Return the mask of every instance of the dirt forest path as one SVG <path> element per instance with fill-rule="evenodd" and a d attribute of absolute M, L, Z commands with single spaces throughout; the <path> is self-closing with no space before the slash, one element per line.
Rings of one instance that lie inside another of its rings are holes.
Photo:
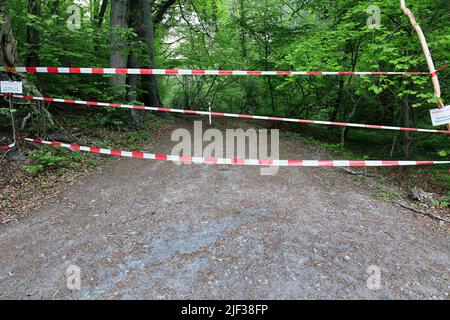
<path fill-rule="evenodd" d="M 259 168 L 206 165 L 176 165 L 166 162 L 121 158 L 102 166 L 94 173 L 65 188 L 57 202 L 49 204 L 15 223 L 0 226 L 0 299 L 120 298 L 155 299 L 306 299 L 407 298 L 448 299 L 450 264 L 450 240 L 448 235 L 388 201 L 377 198 L 376 181 L 351 175 L 335 168 L 282 168 L 275 176 L 259 176 Z M 295 138 L 280 138 L 281 159 L 328 159 L 328 154 L 315 147 L 302 144 Z M 66 270 L 70 264 L 81 268 L 81 289 L 72 291 L 66 287 Z M 367 269 L 372 264 L 381 269 L 381 290 L 369 290 L 366 284 L 368 278 Z M 174 144 L 168 141 L 154 152 L 169 152 Z M 227 127 L 227 120 L 215 120 L 216 125 Z"/>

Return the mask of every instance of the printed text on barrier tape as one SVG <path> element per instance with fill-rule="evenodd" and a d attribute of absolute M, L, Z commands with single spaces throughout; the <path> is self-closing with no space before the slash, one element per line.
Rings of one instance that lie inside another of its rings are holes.
<path fill-rule="evenodd" d="M 46 101 L 51 102 L 74 104 L 94 106 L 110 107 L 117 108 L 122 108 L 163 112 L 181 113 L 193 115 L 206 115 L 226 117 L 250 119 L 260 120 L 290 122 L 293 123 L 309 124 L 326 125 L 330 126 L 351 127 L 371 129 L 389 130 L 432 133 L 445 134 L 450 134 L 450 131 L 430 129 L 411 128 L 376 125 L 362 124 L 348 123 L 324 121 L 286 118 L 263 116 L 248 115 L 228 113 L 202 111 L 178 109 L 163 108 L 132 105 L 117 104 L 101 102 L 97 102 L 77 100 L 60 99 L 56 98 L 40 97 L 17 95 L 12 95 L 6 94 L 6 96 L 10 96 L 21 99 Z"/>
<path fill-rule="evenodd" d="M 206 164 L 236 165 L 253 166 L 266 166 L 283 167 L 287 166 L 296 167 L 378 167 L 401 166 L 436 165 L 443 164 L 450 164 L 450 161 L 402 161 L 354 160 L 283 160 L 243 159 L 227 158 L 205 157 L 180 156 L 174 155 L 124 151 L 111 149 L 97 148 L 67 144 L 59 142 L 43 141 L 44 140 L 24 138 L 24 140 L 31 142 L 49 145 L 57 147 L 61 147 L 73 150 L 116 156 L 165 161 L 171 161 L 187 163 Z"/>
<path fill-rule="evenodd" d="M 430 76 L 430 72 L 415 72 L 407 71 L 403 72 L 371 71 L 357 72 L 359 71 L 257 71 L 235 70 L 211 70 L 171 69 L 141 69 L 119 68 L 92 68 L 70 67 L 10 67 L 5 69 L 10 72 L 25 73 L 46 73 L 69 74 L 128 74 L 151 75 L 184 75 L 188 76 L 203 75 L 228 76 L 295 76 L 312 75 L 317 76 L 336 75 L 341 76 L 364 75 L 405 75 Z"/>

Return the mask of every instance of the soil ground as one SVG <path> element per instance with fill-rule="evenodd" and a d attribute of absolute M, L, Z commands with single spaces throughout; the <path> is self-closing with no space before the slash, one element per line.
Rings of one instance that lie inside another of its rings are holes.
<path fill-rule="evenodd" d="M 447 299 L 450 291 L 450 242 L 448 231 L 430 219 L 417 216 L 385 199 L 379 197 L 379 186 L 376 179 L 353 176 L 339 169 L 327 168 L 281 168 L 275 176 L 261 176 L 259 168 L 211 165 L 178 165 L 168 162 L 121 158 L 106 163 L 73 184 L 65 184 L 54 200 L 36 210 L 28 212 L 24 218 L 0 226 L 0 299 L 7 299 L 176 299 L 397 299 Z M 329 155 L 317 147 L 304 144 L 298 139 L 283 137 L 280 142 L 280 159 L 330 159 Z M 71 264 L 81 268 L 81 290 L 68 290 L 66 283 L 66 270 Z M 381 289 L 372 291 L 367 287 L 368 269 L 373 264 L 381 269 Z M 157 153 L 169 152 L 174 144 L 167 139 L 150 150 Z M 215 120 L 214 125 L 221 129 L 237 126 L 234 122 Z M 191 122 L 180 121 L 177 125 L 192 129 Z"/>

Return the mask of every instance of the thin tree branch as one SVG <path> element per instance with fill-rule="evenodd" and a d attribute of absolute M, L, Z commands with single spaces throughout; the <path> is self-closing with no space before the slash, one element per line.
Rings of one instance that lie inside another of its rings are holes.
<path fill-rule="evenodd" d="M 98 18 L 97 27 L 101 28 L 105 15 L 108 4 L 108 0 L 103 0 L 102 3 L 99 13 Z"/>
<path fill-rule="evenodd" d="M 168 10 L 176 1 L 177 0 L 167 0 L 163 2 L 157 7 L 157 8 L 155 13 L 153 17 L 153 20 L 155 25 L 161 23 L 164 18 L 164 16 Z"/>

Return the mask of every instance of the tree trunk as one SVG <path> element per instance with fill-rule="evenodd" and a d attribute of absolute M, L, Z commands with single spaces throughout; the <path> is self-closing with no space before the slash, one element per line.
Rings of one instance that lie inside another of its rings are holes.
<path fill-rule="evenodd" d="M 0 33 L 0 65 L 3 67 L 14 67 L 18 61 L 17 42 L 14 37 L 11 23 L 9 15 L 6 10 L 6 0 L 0 0 L 0 14 L 2 22 Z M 44 130 L 46 121 L 54 125 L 51 115 L 45 107 L 45 103 L 40 101 L 36 101 L 30 105 L 35 109 L 32 113 L 38 119 L 38 123 L 41 129 Z M 23 90 L 25 95 L 42 96 L 42 95 L 33 83 L 28 82 L 24 76 L 19 79 L 23 82 Z M 12 73 L 0 72 L 0 80 L 17 80 L 18 76 Z M 25 117 L 29 119 L 29 116 Z"/>
<path fill-rule="evenodd" d="M 127 65 L 128 59 L 126 51 L 126 40 L 121 35 L 121 31 L 127 28 L 129 3 L 128 0 L 116 0 L 111 2 L 111 11 L 110 18 L 111 22 L 110 37 L 111 50 L 110 57 L 110 63 L 111 67 L 120 68 L 125 68 Z M 126 92 L 126 75 L 113 75 L 111 78 L 111 86 L 113 91 L 116 95 L 117 99 L 124 99 Z"/>
<path fill-rule="evenodd" d="M 246 19 L 246 15 L 245 0 L 239 0 L 239 16 L 240 14 L 239 20 L 240 28 L 239 33 L 242 51 L 242 56 L 244 59 L 244 63 L 248 62 L 246 61 L 248 56 L 247 43 L 245 25 Z"/>
<path fill-rule="evenodd" d="M 409 102 L 408 95 L 405 95 L 403 99 L 403 123 L 404 127 L 410 127 L 410 106 Z M 404 131 L 403 137 L 404 145 L 404 149 L 405 159 L 408 160 L 410 155 L 411 146 L 412 140 L 412 136 L 411 132 L 407 131 Z"/>
<path fill-rule="evenodd" d="M 130 2 L 130 6 L 129 27 L 134 29 L 137 34 L 134 44 L 130 53 L 128 57 L 128 68 L 140 68 L 141 64 L 139 60 L 140 50 L 140 40 L 139 31 L 142 25 L 142 16 L 143 14 L 142 9 L 142 5 L 145 0 L 135 0 Z M 138 98 L 137 94 L 138 86 L 138 75 L 134 75 L 130 74 L 127 78 L 128 91 L 127 94 L 127 101 L 133 104 Z M 136 110 L 131 110 L 131 115 L 135 124 L 140 123 L 139 114 Z"/>
<path fill-rule="evenodd" d="M 271 77 L 266 77 L 270 96 L 271 102 L 271 108 L 273 113 L 275 114 L 276 112 L 275 101 L 274 94 L 274 90 Z M 265 37 L 264 45 L 265 44 L 264 48 L 265 56 L 265 66 L 266 70 L 269 70 L 269 47 L 270 43 L 267 34 Z"/>
<path fill-rule="evenodd" d="M 40 37 L 39 30 L 32 25 L 28 25 L 27 28 L 27 42 L 29 46 L 29 51 L 27 56 L 26 61 L 27 66 L 39 66 L 39 59 Z M 36 17 L 40 17 L 41 11 L 41 5 L 40 0 L 28 0 L 28 13 Z"/>
<path fill-rule="evenodd" d="M 148 58 L 143 60 L 143 68 L 153 68 L 155 64 L 154 32 L 154 24 L 152 14 L 152 2 L 144 0 L 140 0 L 142 3 L 142 24 L 138 31 L 139 38 L 142 40 L 146 47 L 145 50 L 145 56 Z M 143 96 L 145 104 L 155 107 L 160 107 L 162 104 L 158 90 L 157 79 L 154 74 L 149 76 L 143 76 L 142 81 L 142 86 L 144 91 Z"/>
<path fill-rule="evenodd" d="M 344 81 L 345 81 L 343 77 L 340 77 L 339 81 L 339 85 L 338 94 L 336 98 L 335 103 L 333 107 L 333 110 L 330 116 L 330 121 L 335 122 L 337 119 L 337 117 L 341 108 L 342 103 L 343 99 L 344 91 Z"/>
<path fill-rule="evenodd" d="M 0 0 L 0 12 L 2 21 L 0 39 L 0 62 L 1 66 L 6 67 L 13 67 L 18 59 L 17 50 L 17 42 L 13 35 L 12 28 L 9 15 L 7 14 L 5 6 L 6 6 L 6 0 Z"/>
<path fill-rule="evenodd" d="M 153 24 L 151 3 L 146 0 L 137 0 L 131 2 L 130 9 L 130 16 L 129 25 L 133 28 L 137 35 L 133 48 L 128 60 L 128 66 L 131 68 L 150 68 L 154 67 L 154 28 Z M 144 104 L 157 107 L 162 105 L 161 103 L 158 91 L 156 79 L 155 75 L 145 75 L 141 77 Z M 138 75 L 129 75 L 128 80 L 129 90 L 128 99 L 130 102 L 138 98 L 136 93 L 138 86 Z"/>

